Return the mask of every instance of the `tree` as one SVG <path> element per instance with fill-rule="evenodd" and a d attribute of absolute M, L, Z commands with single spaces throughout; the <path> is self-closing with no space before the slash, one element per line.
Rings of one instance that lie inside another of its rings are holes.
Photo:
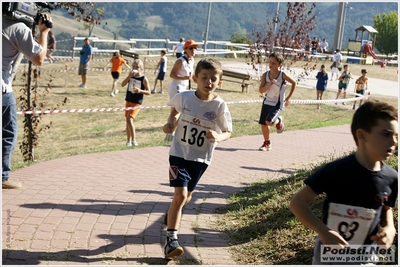
<path fill-rule="evenodd" d="M 379 52 L 387 55 L 391 54 L 398 53 L 398 15 L 397 11 L 392 11 L 388 13 L 390 14 L 383 13 L 380 15 L 375 15 L 373 19 L 374 21 L 373 27 L 378 31 L 376 38 L 375 47 Z"/>
<path fill-rule="evenodd" d="M 40 111 L 45 109 L 45 102 L 43 100 L 51 88 L 51 79 L 47 84 L 45 90 L 41 92 L 39 89 L 40 81 L 40 69 L 37 67 L 33 70 L 31 60 L 28 65 L 28 70 L 23 75 L 24 83 L 25 87 L 20 90 L 24 93 L 17 99 L 19 105 L 24 112 L 24 118 L 23 122 L 24 126 L 23 137 L 20 147 L 22 153 L 25 161 L 31 161 L 35 160 L 34 149 L 38 144 L 39 136 L 52 126 L 52 122 L 43 126 L 41 124 L 41 118 L 43 114 Z M 39 13 L 47 12 L 51 13 L 51 10 L 56 9 L 64 9 L 72 16 L 79 21 L 83 21 L 88 23 L 99 24 L 100 17 L 93 16 L 93 10 L 95 7 L 95 3 L 91 2 L 80 3 L 76 2 L 54 3 L 39 4 L 38 9 Z M 68 100 L 66 98 L 55 105 L 57 106 L 51 108 L 54 109 L 66 104 Z M 12 67 L 17 69 L 22 58 L 22 57 L 17 58 L 19 61 Z M 32 32 L 35 36 L 35 25 L 32 26 Z"/>
<path fill-rule="evenodd" d="M 293 3 L 287 3 L 287 8 L 285 18 L 281 23 L 277 15 L 273 15 L 272 19 L 268 20 L 268 13 L 267 16 L 267 20 L 266 25 L 262 24 L 255 24 L 256 29 L 252 31 L 250 39 L 252 40 L 248 57 L 250 57 L 252 65 L 255 69 L 255 65 L 262 63 L 264 54 L 265 54 L 267 58 L 269 52 L 273 51 L 275 46 L 279 46 L 283 48 L 283 56 L 288 51 L 287 48 L 299 49 L 304 46 L 304 44 L 306 37 L 311 31 L 315 29 L 316 25 L 315 3 L 297 2 Z M 279 25 L 278 32 L 275 32 L 275 27 Z"/>

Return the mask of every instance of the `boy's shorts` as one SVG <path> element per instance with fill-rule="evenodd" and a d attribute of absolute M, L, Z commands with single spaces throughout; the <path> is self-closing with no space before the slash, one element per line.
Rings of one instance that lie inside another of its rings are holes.
<path fill-rule="evenodd" d="M 52 56 L 52 55 L 54 52 L 54 50 L 52 49 L 48 49 L 46 53 L 47 58 L 48 57 Z"/>
<path fill-rule="evenodd" d="M 365 95 L 363 94 L 365 94 L 365 90 L 363 89 L 361 90 L 356 90 L 356 94 Z M 357 95 L 356 95 L 356 97 L 360 97 Z"/>
<path fill-rule="evenodd" d="M 208 165 L 204 163 L 193 161 L 186 160 L 182 158 L 174 156 L 170 156 L 169 159 L 170 166 L 169 167 L 169 178 L 171 187 L 187 187 L 189 192 L 193 192 L 195 188 L 201 177 L 204 173 L 208 167 Z"/>
<path fill-rule="evenodd" d="M 342 84 L 344 85 L 339 85 L 338 90 L 340 92 L 341 92 L 343 88 L 343 91 L 346 91 L 348 84 Z"/>
<path fill-rule="evenodd" d="M 79 75 L 81 75 L 86 76 L 88 72 L 87 66 L 86 64 L 86 68 L 84 64 L 79 64 L 78 76 Z"/>
<path fill-rule="evenodd" d="M 111 72 L 111 74 L 114 80 L 115 79 L 119 79 L 120 73 L 118 72 Z"/>
<path fill-rule="evenodd" d="M 159 71 L 159 72 L 156 79 L 161 80 L 159 81 L 163 81 L 165 76 L 165 72 L 161 71 Z"/>
<path fill-rule="evenodd" d="M 125 117 L 131 116 L 134 120 L 136 116 L 139 113 L 141 105 L 140 104 L 127 101 L 126 102 L 126 108 L 131 107 L 137 107 L 137 109 L 130 109 L 125 110 Z"/>
<path fill-rule="evenodd" d="M 263 104 L 259 121 L 259 124 L 266 125 L 266 121 L 273 123 L 276 121 L 281 110 L 280 107 L 280 103 L 278 102 L 279 103 L 275 106 L 272 106 Z"/>

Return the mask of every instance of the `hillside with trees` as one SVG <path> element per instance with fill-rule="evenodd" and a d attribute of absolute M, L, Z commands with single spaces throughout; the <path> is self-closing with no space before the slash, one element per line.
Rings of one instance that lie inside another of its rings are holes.
<path fill-rule="evenodd" d="M 102 10 L 104 16 L 101 20 L 101 24 L 97 26 L 119 39 L 140 38 L 145 39 L 149 38 L 160 39 L 167 38 L 176 42 L 180 37 L 191 38 L 199 41 L 203 39 L 203 34 L 206 30 L 209 2 L 97 2 L 96 7 Z M 246 36 L 253 30 L 255 23 L 259 24 L 271 21 L 274 16 L 277 4 L 273 2 L 211 2 L 211 11 L 208 40 L 231 40 L 233 34 Z M 355 39 L 355 29 L 363 25 L 374 25 L 374 16 L 384 13 L 397 12 L 398 8 L 398 2 L 349 2 L 346 11 L 344 34 L 342 48 L 347 47 L 348 39 Z M 333 45 L 339 2 L 316 2 L 316 27 L 309 35 L 327 39 L 329 44 Z M 285 20 L 286 3 L 280 1 L 279 20 Z M 67 17 L 68 13 L 62 15 Z"/>

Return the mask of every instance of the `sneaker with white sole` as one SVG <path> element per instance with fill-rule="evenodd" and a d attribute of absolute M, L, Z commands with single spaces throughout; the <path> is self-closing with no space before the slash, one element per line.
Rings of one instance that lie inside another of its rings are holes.
<path fill-rule="evenodd" d="M 117 88 L 115 91 L 115 95 L 119 93 L 119 90 Z"/>
<path fill-rule="evenodd" d="M 88 87 L 84 84 L 82 84 L 78 87 L 82 88 L 86 88 Z"/>
<path fill-rule="evenodd" d="M 165 91 L 162 90 L 158 91 L 158 94 L 164 94 L 164 92 Z"/>
<path fill-rule="evenodd" d="M 138 146 L 139 145 L 136 140 L 133 140 L 132 143 L 133 146 Z"/>
<path fill-rule="evenodd" d="M 276 124 L 276 130 L 278 134 L 281 134 L 284 130 L 284 123 L 283 116 L 279 116 L 278 118 L 280 121 L 280 122 Z"/>
<path fill-rule="evenodd" d="M 344 102 L 342 102 L 342 105 L 348 105 Z"/>
<path fill-rule="evenodd" d="M 151 94 L 155 94 L 156 93 L 156 89 L 152 89 L 151 92 Z"/>
<path fill-rule="evenodd" d="M 127 147 L 131 147 L 132 146 L 132 142 L 130 141 L 129 140 L 126 144 Z"/>
<path fill-rule="evenodd" d="M 113 91 L 112 93 L 111 91 L 110 96 L 115 97 L 115 95 Z"/>
<path fill-rule="evenodd" d="M 268 151 L 272 149 L 271 146 L 271 145 L 270 141 L 264 141 L 264 142 L 260 148 L 258 149 L 261 151 Z"/>
<path fill-rule="evenodd" d="M 164 254 L 166 259 L 173 259 L 184 254 L 184 250 L 183 249 L 179 244 L 177 239 L 173 239 L 168 237 L 166 237 L 166 242 L 164 246 Z"/>

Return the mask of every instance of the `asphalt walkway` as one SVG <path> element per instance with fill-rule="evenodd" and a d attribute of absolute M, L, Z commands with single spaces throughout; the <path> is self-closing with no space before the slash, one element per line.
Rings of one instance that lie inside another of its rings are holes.
<path fill-rule="evenodd" d="M 212 211 L 225 204 L 228 196 L 256 180 L 277 178 L 292 173 L 310 164 L 341 155 L 356 148 L 348 125 L 315 129 L 294 131 L 287 131 L 280 135 L 272 133 L 271 137 L 273 149 L 267 152 L 257 151 L 263 140 L 261 135 L 232 138 L 219 144 L 212 163 L 203 177 L 191 202 L 185 209 L 179 235 L 185 254 L 177 261 L 167 262 L 163 257 L 162 249 L 165 237 L 165 229 L 162 221 L 173 195 L 168 180 L 168 147 L 134 148 L 127 150 L 95 154 L 74 156 L 41 163 L 13 172 L 10 178 L 21 180 L 23 188 L 12 190 L 2 190 L 2 230 L 3 264 L 85 265 L 90 264 L 137 265 L 141 264 L 162 265 L 168 264 L 207 265 L 231 265 L 235 264 L 229 253 L 229 246 L 223 233 L 213 229 L 212 225 L 216 218 Z"/>

